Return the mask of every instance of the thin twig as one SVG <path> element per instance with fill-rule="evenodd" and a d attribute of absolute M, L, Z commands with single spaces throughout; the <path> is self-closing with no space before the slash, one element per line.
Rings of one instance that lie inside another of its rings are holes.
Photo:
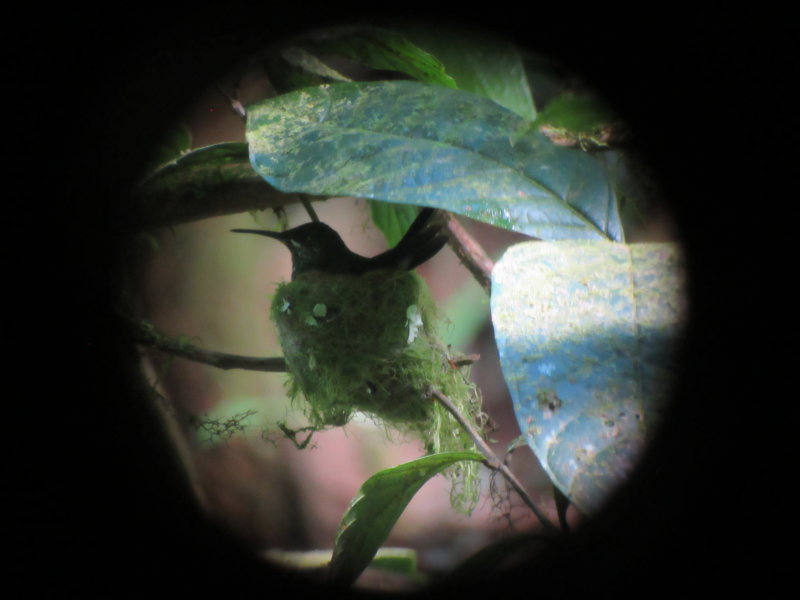
<path fill-rule="evenodd" d="M 452 213 L 445 213 L 445 222 L 450 235 L 450 246 L 462 262 L 489 295 L 491 287 L 491 274 L 494 264 L 477 241 L 467 232 Z"/>
<path fill-rule="evenodd" d="M 311 201 L 309 197 L 301 195 L 300 200 L 309 216 L 312 220 L 312 222 L 319 222 L 319 218 L 311 203 Z"/>
<path fill-rule="evenodd" d="M 151 347 L 173 355 L 226 370 L 231 369 L 239 369 L 269 372 L 285 372 L 287 368 L 284 358 L 280 357 L 265 358 L 236 355 L 212 351 L 200 348 L 190 343 L 173 339 L 160 333 L 150 324 L 140 323 L 136 326 L 135 333 L 136 341 L 142 345 Z"/>
<path fill-rule="evenodd" d="M 486 466 L 493 470 L 499 471 L 511 486 L 520 496 L 525 503 L 532 511 L 549 533 L 557 534 L 558 530 L 534 503 L 519 481 L 503 462 L 499 460 L 492 450 L 475 429 L 461 414 L 448 397 L 432 387 L 429 393 L 437 399 L 469 435 L 480 451 L 487 459 Z"/>

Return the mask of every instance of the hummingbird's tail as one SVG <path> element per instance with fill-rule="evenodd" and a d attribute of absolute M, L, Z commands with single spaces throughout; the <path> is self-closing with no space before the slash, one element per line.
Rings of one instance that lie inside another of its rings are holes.
<path fill-rule="evenodd" d="M 435 214 L 435 209 L 426 206 L 420 212 L 404 236 L 395 247 L 373 258 L 376 268 L 389 268 L 410 270 L 427 261 L 440 251 L 447 241 L 447 236 L 442 230 L 441 224 L 431 219 Z"/>

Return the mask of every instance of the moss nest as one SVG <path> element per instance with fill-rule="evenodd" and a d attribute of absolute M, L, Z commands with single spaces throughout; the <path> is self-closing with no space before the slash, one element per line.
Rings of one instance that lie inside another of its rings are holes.
<path fill-rule="evenodd" d="M 439 317 L 424 280 L 411 271 L 380 270 L 356 276 L 307 273 L 279 285 L 272 303 L 271 316 L 276 325 L 290 376 L 289 394 L 294 399 L 301 395 L 307 400 L 307 416 L 314 428 L 345 425 L 357 411 L 369 415 L 395 430 L 419 438 L 429 453 L 473 449 L 473 443 L 451 415 L 430 396 L 428 390 L 433 387 L 449 397 L 462 413 L 480 432 L 483 421 L 479 395 L 465 368 L 454 368 L 437 336 Z M 454 505 L 469 511 L 478 497 L 477 463 L 468 460 L 451 471 Z"/>

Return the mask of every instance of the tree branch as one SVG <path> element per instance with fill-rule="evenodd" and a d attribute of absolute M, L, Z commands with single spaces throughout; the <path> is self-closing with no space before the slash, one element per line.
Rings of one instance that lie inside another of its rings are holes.
<path fill-rule="evenodd" d="M 186 341 L 171 338 L 159 332 L 150 323 L 137 323 L 135 327 L 135 341 L 141 345 L 151 347 L 176 356 L 223 369 L 239 369 L 269 372 L 285 372 L 287 368 L 284 358 L 280 357 L 265 358 L 236 355 L 212 351 L 200 348 Z"/>
<path fill-rule="evenodd" d="M 254 173 L 253 177 L 245 180 L 229 181 L 202 188 L 193 187 L 188 185 L 178 190 L 158 191 L 139 194 L 118 217 L 117 228 L 132 231 L 179 225 L 217 216 L 284 207 L 295 203 L 328 198 L 296 193 L 284 193 L 272 187 Z"/>
<path fill-rule="evenodd" d="M 448 397 L 435 389 L 430 388 L 430 394 L 437 399 L 469 435 L 480 451 L 487 459 L 486 466 L 492 470 L 499 471 L 510 485 L 518 494 L 539 520 L 547 532 L 556 535 L 559 531 L 533 502 L 519 481 L 503 462 L 499 460 L 492 450 L 475 429 L 461 414 Z"/>
<path fill-rule="evenodd" d="M 491 287 L 491 274 L 494 264 L 477 241 L 467 232 L 452 213 L 445 212 L 445 222 L 450 235 L 450 246 L 462 262 L 489 295 Z"/>

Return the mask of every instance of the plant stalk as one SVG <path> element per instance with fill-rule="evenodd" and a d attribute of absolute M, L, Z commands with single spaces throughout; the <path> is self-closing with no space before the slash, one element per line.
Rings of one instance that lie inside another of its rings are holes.
<path fill-rule="evenodd" d="M 493 470 L 499 471 L 510 485 L 518 494 L 538 519 L 548 533 L 555 535 L 560 532 L 535 504 L 519 481 L 503 462 L 498 459 L 491 448 L 468 421 L 461 414 L 449 398 L 437 390 L 430 388 L 430 394 L 437 399 L 465 430 L 470 436 L 480 451 L 487 459 L 486 466 Z"/>

